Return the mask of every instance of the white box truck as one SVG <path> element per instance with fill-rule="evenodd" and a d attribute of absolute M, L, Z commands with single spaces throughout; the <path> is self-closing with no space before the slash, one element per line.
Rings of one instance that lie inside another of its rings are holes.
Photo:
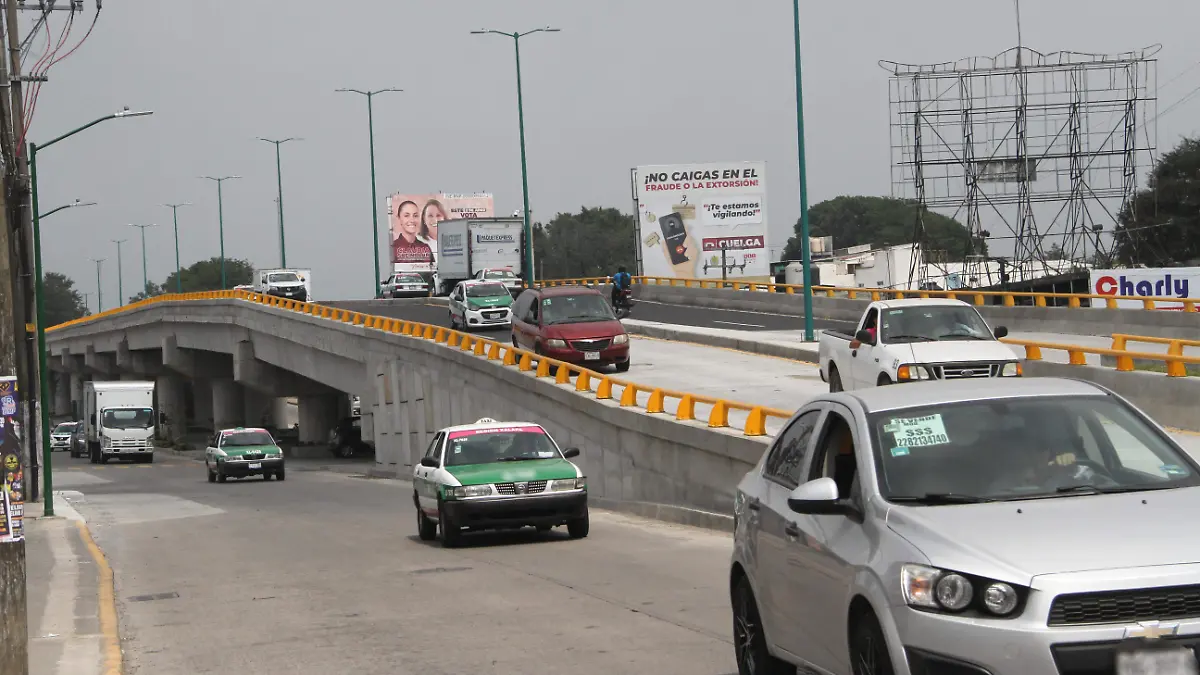
<path fill-rule="evenodd" d="M 151 381 L 89 381 L 85 383 L 84 402 L 84 415 L 85 435 L 91 463 L 104 463 L 113 458 L 153 461 L 153 440 L 159 417 L 154 407 L 155 382 Z"/>
<path fill-rule="evenodd" d="M 458 282 L 475 277 L 483 269 L 508 269 L 518 276 L 523 277 L 522 267 L 524 246 L 523 233 L 523 221 L 519 218 L 470 218 L 441 221 L 438 226 L 438 252 L 435 277 L 435 291 L 441 295 L 447 295 Z"/>
<path fill-rule="evenodd" d="M 283 268 L 259 270 L 255 275 L 254 282 L 255 292 L 303 302 L 313 302 L 311 278 L 312 274 L 310 269 Z"/>

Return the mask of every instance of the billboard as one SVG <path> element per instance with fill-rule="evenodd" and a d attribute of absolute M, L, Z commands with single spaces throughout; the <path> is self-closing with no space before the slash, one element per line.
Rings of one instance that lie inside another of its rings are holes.
<path fill-rule="evenodd" d="M 769 276 L 768 221 L 766 213 L 765 162 L 719 162 L 707 164 L 644 166 L 633 171 L 634 193 L 637 204 L 639 258 L 643 275 L 662 277 L 722 279 L 722 248 L 725 252 L 726 275 L 730 279 L 764 279 Z"/>
<path fill-rule="evenodd" d="M 494 217 L 494 200 L 492 195 L 487 193 L 439 193 L 419 195 L 396 193 L 387 197 L 387 209 L 389 224 L 391 257 L 394 272 L 432 272 L 438 245 L 437 226 L 441 221 L 452 219 Z"/>
<path fill-rule="evenodd" d="M 1172 298 L 1197 298 L 1192 292 L 1200 293 L 1200 267 L 1183 267 L 1179 268 L 1138 268 L 1130 269 L 1090 270 L 1090 292 L 1104 296 L 1130 296 Z M 1143 308 L 1142 302 L 1137 300 L 1116 300 L 1118 308 Z M 1183 310 L 1183 303 L 1156 303 L 1156 309 Z M 1092 307 L 1106 308 L 1106 302 L 1093 301 Z"/>

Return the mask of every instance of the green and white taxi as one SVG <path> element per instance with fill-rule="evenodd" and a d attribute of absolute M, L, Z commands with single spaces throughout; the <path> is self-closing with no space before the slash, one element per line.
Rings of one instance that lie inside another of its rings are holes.
<path fill-rule="evenodd" d="M 580 469 L 568 459 L 580 455 L 577 448 L 561 449 L 541 425 L 523 422 L 499 422 L 486 418 L 472 424 L 445 428 L 437 432 L 420 463 L 414 469 L 413 485 L 419 537 L 424 540 L 433 540 L 440 529 L 443 547 L 459 545 L 464 530 L 513 529 L 531 525 L 544 532 L 563 524 L 572 538 L 587 537 L 589 525 L 586 479 Z"/>
<path fill-rule="evenodd" d="M 510 292 L 502 283 L 491 281 L 466 280 L 456 285 L 449 295 L 448 304 L 451 328 L 468 330 L 475 328 L 511 326 L 511 309 L 513 298 Z"/>
<path fill-rule="evenodd" d="M 273 475 L 280 481 L 285 480 L 285 460 L 282 450 L 266 429 L 238 427 L 219 431 L 210 439 L 205 455 L 205 463 L 209 482 L 226 482 L 228 477 L 241 478 L 258 475 L 269 481 Z"/>

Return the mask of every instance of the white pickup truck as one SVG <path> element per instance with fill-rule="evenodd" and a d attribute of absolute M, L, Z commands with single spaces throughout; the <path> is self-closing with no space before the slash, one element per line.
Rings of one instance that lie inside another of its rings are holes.
<path fill-rule="evenodd" d="M 906 299 L 874 302 L 868 306 L 853 335 L 825 330 L 819 338 L 819 361 L 822 380 L 828 383 L 831 392 L 887 385 L 908 381 L 1021 376 L 1022 370 L 1016 354 L 998 339 L 1008 335 L 1007 328 L 1000 326 L 992 330 L 974 307 L 962 301 L 945 299 Z"/>

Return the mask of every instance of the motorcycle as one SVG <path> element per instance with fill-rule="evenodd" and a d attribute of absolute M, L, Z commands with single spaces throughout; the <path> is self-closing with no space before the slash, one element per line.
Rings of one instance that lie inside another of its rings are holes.
<path fill-rule="evenodd" d="M 634 302 L 631 288 L 626 288 L 617 293 L 613 301 L 613 309 L 619 319 L 628 316 L 631 312 Z"/>

